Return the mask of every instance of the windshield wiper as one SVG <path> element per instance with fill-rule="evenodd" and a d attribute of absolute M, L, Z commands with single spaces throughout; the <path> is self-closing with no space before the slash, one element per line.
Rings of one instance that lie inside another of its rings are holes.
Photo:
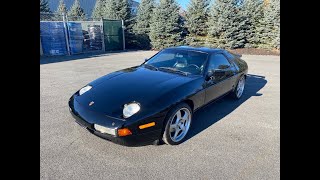
<path fill-rule="evenodd" d="M 173 68 L 169 67 L 160 67 L 157 69 L 162 70 L 164 70 L 170 72 L 178 73 L 183 75 L 186 76 L 190 73 L 186 72 Z"/>
<path fill-rule="evenodd" d="M 152 69 L 157 71 L 158 69 L 158 68 L 152 65 L 148 64 L 144 64 L 145 67 Z"/>

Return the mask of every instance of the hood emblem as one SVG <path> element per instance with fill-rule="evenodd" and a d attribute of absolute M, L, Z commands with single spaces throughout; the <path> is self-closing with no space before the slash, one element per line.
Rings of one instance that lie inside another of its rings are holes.
<path fill-rule="evenodd" d="M 92 100 L 89 104 L 89 106 L 92 106 L 94 103 Z"/>
<path fill-rule="evenodd" d="M 112 126 L 116 125 L 114 124 L 116 123 L 112 122 Z"/>

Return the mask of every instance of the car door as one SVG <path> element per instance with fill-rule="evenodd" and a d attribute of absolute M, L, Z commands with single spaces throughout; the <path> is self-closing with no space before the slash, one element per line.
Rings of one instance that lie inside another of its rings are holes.
<path fill-rule="evenodd" d="M 209 71 L 213 72 L 212 76 L 206 80 L 206 89 L 205 91 L 206 95 L 205 99 L 205 103 L 208 103 L 223 95 L 231 90 L 233 85 L 231 81 L 232 78 L 234 74 L 234 66 L 232 66 L 225 56 L 221 53 L 217 53 L 210 56 L 208 64 L 207 71 L 208 73 Z"/>

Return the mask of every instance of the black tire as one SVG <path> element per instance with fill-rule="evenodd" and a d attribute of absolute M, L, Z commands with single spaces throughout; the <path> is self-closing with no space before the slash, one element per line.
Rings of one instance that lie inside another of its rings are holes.
<path fill-rule="evenodd" d="M 162 138 L 162 140 L 165 144 L 172 145 L 176 145 L 180 144 L 184 141 L 187 136 L 188 132 L 189 131 L 192 124 L 192 121 L 193 113 L 190 107 L 187 103 L 180 103 L 169 111 L 167 116 L 166 117 L 164 126 L 164 130 Z M 170 130 L 170 124 L 173 119 L 175 115 L 178 110 L 183 109 L 183 108 L 187 108 L 190 112 L 191 117 L 189 129 L 187 130 L 186 134 L 181 140 L 176 142 L 171 139 L 170 136 L 169 132 Z"/>
<path fill-rule="evenodd" d="M 237 100 L 241 98 L 243 94 L 243 91 L 239 97 L 238 98 L 237 93 L 237 92 L 240 80 L 244 79 L 243 80 L 244 82 L 244 86 L 245 88 L 246 79 L 244 75 L 240 77 L 234 90 L 232 91 L 231 96 L 233 98 Z"/>

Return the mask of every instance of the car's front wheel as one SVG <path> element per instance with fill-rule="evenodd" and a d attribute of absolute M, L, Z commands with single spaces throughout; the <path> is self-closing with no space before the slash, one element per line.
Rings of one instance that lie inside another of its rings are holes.
<path fill-rule="evenodd" d="M 185 103 L 181 103 L 171 110 L 170 111 L 166 119 L 166 122 L 164 131 L 162 139 L 166 144 L 173 145 L 177 145 L 181 143 L 185 140 L 186 135 L 188 132 L 190 128 L 192 119 L 192 111 L 189 105 Z"/>

